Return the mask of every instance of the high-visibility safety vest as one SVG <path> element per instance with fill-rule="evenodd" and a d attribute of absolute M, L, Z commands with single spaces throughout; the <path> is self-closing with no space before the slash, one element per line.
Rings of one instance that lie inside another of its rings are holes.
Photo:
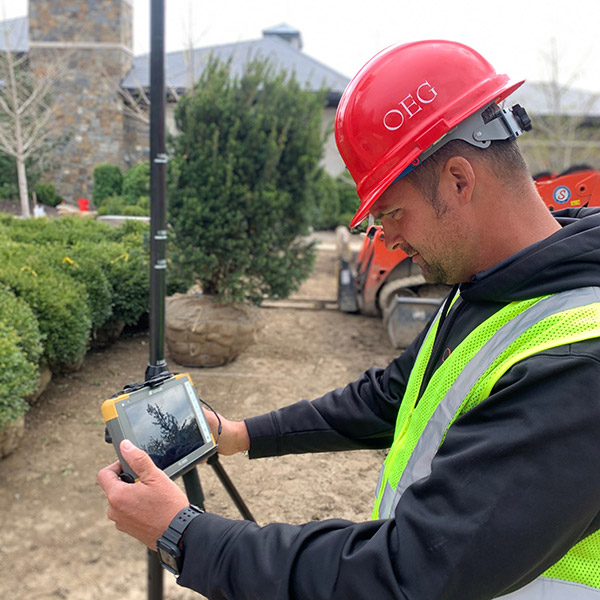
<path fill-rule="evenodd" d="M 576 342 L 600 337 L 600 287 L 587 287 L 509 304 L 494 314 L 470 333 L 433 374 L 422 396 L 418 397 L 427 365 L 431 355 L 440 316 L 435 319 L 423 342 L 412 370 L 398 414 L 393 443 L 382 468 L 373 515 L 375 519 L 389 518 L 393 513 L 404 491 L 412 484 L 430 475 L 432 461 L 444 439 L 446 432 L 456 419 L 488 397 L 499 378 L 518 362 L 544 350 Z M 600 529 L 575 545 L 556 563 L 534 581 L 518 590 L 501 598 L 510 600 L 600 600 Z"/>

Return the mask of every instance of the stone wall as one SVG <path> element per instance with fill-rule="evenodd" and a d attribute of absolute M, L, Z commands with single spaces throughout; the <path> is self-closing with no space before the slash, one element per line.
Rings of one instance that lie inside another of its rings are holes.
<path fill-rule="evenodd" d="M 106 162 L 123 167 L 126 163 L 125 124 L 122 101 L 119 96 L 120 81 L 131 67 L 132 57 L 132 6 L 129 0 L 29 0 L 29 40 L 31 68 L 42 71 L 51 61 L 68 60 L 68 69 L 51 95 L 59 104 L 57 117 L 62 133 L 55 155 L 59 157 L 44 174 L 44 180 L 54 184 L 58 192 L 65 200 L 74 202 L 81 197 L 91 198 L 94 167 Z"/>

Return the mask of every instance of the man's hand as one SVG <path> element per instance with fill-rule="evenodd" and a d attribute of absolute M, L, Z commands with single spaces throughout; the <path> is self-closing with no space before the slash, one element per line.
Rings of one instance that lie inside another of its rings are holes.
<path fill-rule="evenodd" d="M 248 451 L 250 446 L 250 441 L 247 429 L 244 422 L 232 421 L 225 418 L 221 415 L 218 417 L 212 411 L 204 410 L 205 416 L 210 427 L 214 437 L 218 444 L 218 453 L 225 456 L 232 455 L 239 452 Z M 221 435 L 218 434 L 218 418 L 221 422 Z"/>
<path fill-rule="evenodd" d="M 122 456 L 140 479 L 132 484 L 121 481 L 118 476 L 122 469 L 118 461 L 102 469 L 98 474 L 97 480 L 107 497 L 109 504 L 107 515 L 110 520 L 114 521 L 117 529 L 139 540 L 151 549 L 156 551 L 156 542 L 179 511 L 189 505 L 186 495 L 164 472 L 157 468 L 147 454 L 126 439 L 119 445 Z"/>

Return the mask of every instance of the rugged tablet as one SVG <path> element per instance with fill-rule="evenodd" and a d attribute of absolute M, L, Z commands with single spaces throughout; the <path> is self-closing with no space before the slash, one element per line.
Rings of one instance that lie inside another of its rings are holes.
<path fill-rule="evenodd" d="M 102 410 L 107 432 L 115 448 L 123 469 L 121 477 L 124 481 L 134 482 L 138 478 L 121 456 L 118 446 L 123 439 L 127 439 L 148 453 L 156 465 L 172 478 L 185 473 L 201 460 L 216 452 L 217 447 L 188 374 L 182 374 L 162 376 L 158 381 L 151 381 L 140 385 L 132 391 L 128 391 L 103 402 Z"/>

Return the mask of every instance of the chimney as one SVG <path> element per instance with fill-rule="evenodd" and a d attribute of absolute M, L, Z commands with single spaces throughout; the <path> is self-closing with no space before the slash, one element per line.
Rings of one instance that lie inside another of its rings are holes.
<path fill-rule="evenodd" d="M 270 37 L 276 37 L 285 41 L 298 50 L 302 50 L 303 45 L 300 31 L 284 23 L 268 28 L 262 31 L 263 37 L 267 38 Z"/>

